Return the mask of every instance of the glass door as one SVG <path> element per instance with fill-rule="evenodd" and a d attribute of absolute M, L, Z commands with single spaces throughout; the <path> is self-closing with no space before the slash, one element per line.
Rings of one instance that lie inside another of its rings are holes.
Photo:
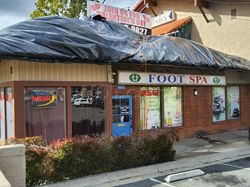
<path fill-rule="evenodd" d="M 133 131 L 132 126 L 132 96 L 113 96 L 112 99 L 112 103 L 113 113 L 112 115 L 113 119 L 112 130 L 112 136 L 116 136 L 114 137 L 121 136 L 129 136 L 131 135 Z"/>

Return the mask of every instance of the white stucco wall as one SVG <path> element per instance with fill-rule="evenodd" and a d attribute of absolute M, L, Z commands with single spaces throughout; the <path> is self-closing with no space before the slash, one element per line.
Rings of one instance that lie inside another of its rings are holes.
<path fill-rule="evenodd" d="M 178 1 L 174 0 L 157 0 L 157 7 L 152 7 L 157 14 L 161 14 L 163 11 L 170 10 L 174 10 L 177 15 L 177 19 L 181 19 L 186 17 L 191 16 L 193 20 L 192 25 L 192 40 L 193 40 L 211 48 L 230 54 L 242 57 L 250 60 L 250 3 L 210 3 L 210 7 L 208 10 L 204 9 L 209 20 L 209 23 L 206 22 L 203 16 L 198 8 L 194 6 L 193 0 L 182 0 Z M 235 19 L 232 19 L 231 14 L 232 9 L 237 9 L 237 15 Z M 153 16 L 152 12 L 149 8 L 145 8 L 143 12 L 149 14 Z"/>

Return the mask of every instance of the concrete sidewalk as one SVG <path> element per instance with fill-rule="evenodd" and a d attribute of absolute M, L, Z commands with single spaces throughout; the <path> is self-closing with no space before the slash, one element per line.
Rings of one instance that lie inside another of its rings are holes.
<path fill-rule="evenodd" d="M 202 138 L 195 138 L 185 139 L 175 143 L 174 148 L 176 151 L 176 159 L 183 158 L 191 157 L 200 155 L 218 153 L 232 151 L 238 150 L 240 148 L 248 147 L 250 146 L 250 142 L 248 140 L 248 131 L 246 130 L 241 130 L 239 131 L 227 132 L 225 133 L 210 135 L 203 136 Z"/>
<path fill-rule="evenodd" d="M 95 186 L 115 186 L 135 182 L 153 177 L 157 177 L 170 174 L 194 169 L 221 163 L 226 162 L 233 161 L 238 159 L 245 158 L 250 156 L 250 144 L 248 140 L 248 132 L 243 130 L 241 131 L 229 132 L 221 134 L 206 136 L 202 139 L 194 138 L 183 140 L 175 144 L 175 148 L 177 152 L 176 161 L 169 162 L 147 166 L 129 169 L 113 172 L 107 173 L 91 176 L 81 178 L 58 183 L 49 185 L 46 186 L 50 187 L 64 187 L 68 186 L 72 187 Z"/>

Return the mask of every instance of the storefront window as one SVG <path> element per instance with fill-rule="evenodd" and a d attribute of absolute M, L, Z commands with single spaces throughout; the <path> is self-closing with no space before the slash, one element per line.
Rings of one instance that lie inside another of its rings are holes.
<path fill-rule="evenodd" d="M 227 115 L 228 119 L 236 119 L 240 117 L 240 104 L 239 99 L 240 95 L 239 90 L 239 86 L 230 86 L 232 87 L 227 87 Z"/>
<path fill-rule="evenodd" d="M 170 127 L 181 126 L 183 121 L 182 116 L 182 92 L 181 87 L 164 87 L 164 127 Z"/>
<path fill-rule="evenodd" d="M 7 130 L 7 138 L 11 138 L 14 137 L 14 133 L 13 120 L 13 101 L 12 92 L 12 88 L 6 88 L 5 92 L 5 96 L 6 110 L 6 114 Z"/>
<path fill-rule="evenodd" d="M 140 128 L 141 130 L 150 129 L 161 128 L 161 124 L 160 109 L 161 105 L 160 104 L 160 88 L 158 87 L 142 87 L 140 90 Z"/>
<path fill-rule="evenodd" d="M 78 135 L 89 135 L 100 134 L 104 132 L 105 128 L 105 124 L 104 101 L 104 91 L 105 91 L 104 87 L 92 86 L 83 86 L 79 87 L 72 87 L 72 96 L 71 100 L 72 104 L 72 132 L 73 136 Z"/>
<path fill-rule="evenodd" d="M 0 140 L 4 140 L 5 138 L 5 116 L 4 101 L 5 103 L 4 96 L 4 88 L 0 88 Z"/>
<path fill-rule="evenodd" d="M 25 88 L 25 96 L 24 100 L 25 104 L 25 116 L 26 132 L 26 136 L 42 136 L 45 140 L 48 143 L 54 140 L 65 138 L 66 134 L 66 107 L 65 92 L 65 88 L 57 87 L 58 88 L 51 87 L 37 88 L 33 88 Z"/>
<path fill-rule="evenodd" d="M 213 87 L 212 92 L 212 99 L 213 115 L 213 122 L 222 121 L 224 121 L 226 119 L 225 108 L 225 88 L 223 87 Z"/>

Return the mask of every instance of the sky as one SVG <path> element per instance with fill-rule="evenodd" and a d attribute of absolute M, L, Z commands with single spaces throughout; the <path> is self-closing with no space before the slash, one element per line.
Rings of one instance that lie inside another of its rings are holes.
<path fill-rule="evenodd" d="M 11 25 L 25 20 L 30 18 L 30 15 L 35 8 L 35 4 L 36 0 L 0 0 L 0 30 L 6 27 Z M 133 6 L 137 1 L 138 0 L 106 0 L 105 3 L 110 5 L 128 9 L 126 8 L 130 7 L 131 10 Z"/>

